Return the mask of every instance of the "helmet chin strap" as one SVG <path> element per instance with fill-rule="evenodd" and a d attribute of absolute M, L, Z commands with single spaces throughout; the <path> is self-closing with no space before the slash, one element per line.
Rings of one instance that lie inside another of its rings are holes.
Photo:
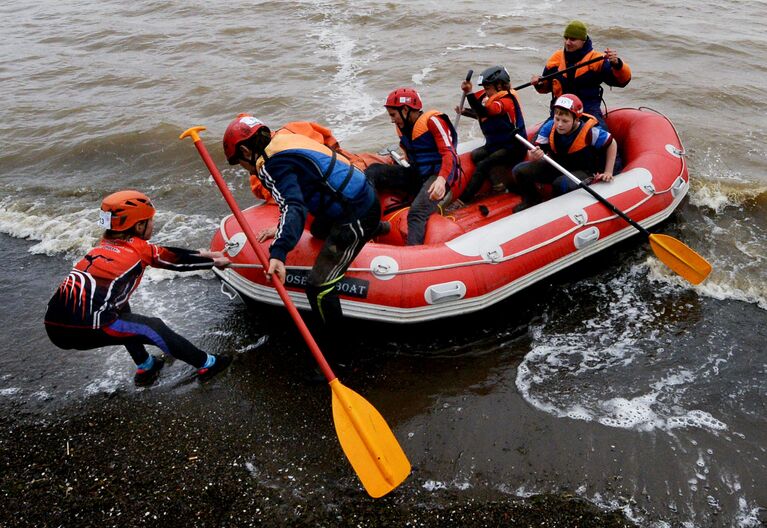
<path fill-rule="evenodd" d="M 402 131 L 409 134 L 413 128 L 413 124 L 409 120 L 410 113 L 414 111 L 411 108 L 404 106 L 398 108 L 398 112 L 403 124 L 401 128 Z M 406 118 L 403 111 L 406 107 L 409 110 Z"/>
<path fill-rule="evenodd" d="M 250 153 L 250 159 L 243 156 L 243 160 L 244 159 L 254 167 L 256 166 L 256 162 L 259 157 L 263 157 L 265 161 L 269 158 L 265 151 L 266 146 L 259 148 L 258 144 L 253 144 L 253 147 L 248 146 L 248 150 Z"/>

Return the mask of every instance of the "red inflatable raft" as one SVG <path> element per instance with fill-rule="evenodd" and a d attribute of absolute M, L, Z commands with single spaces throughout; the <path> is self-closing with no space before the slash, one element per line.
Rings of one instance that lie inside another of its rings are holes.
<path fill-rule="evenodd" d="M 580 189 L 514 214 L 511 209 L 521 200 L 512 193 L 480 197 L 469 205 L 446 216 L 433 215 L 428 222 L 425 244 L 420 246 L 403 246 L 407 209 L 397 210 L 387 215 L 392 223 L 392 232 L 367 244 L 351 266 L 339 287 L 345 316 L 399 323 L 418 322 L 467 313 L 485 308 L 542 279 L 638 232 L 586 192 Z M 619 143 L 624 169 L 612 182 L 594 184 L 593 189 L 646 228 L 661 222 L 673 212 L 688 191 L 688 173 L 681 142 L 671 122 L 664 116 L 651 110 L 623 108 L 611 111 L 607 118 L 608 126 Z M 230 216 L 223 219 L 211 243 L 211 250 L 226 249 L 236 267 L 216 271 L 225 293 L 268 304 L 282 304 L 276 290 L 265 281 L 263 270 L 235 219 Z M 288 255 L 286 287 L 297 307 L 309 309 L 303 287 L 322 242 L 311 236 L 307 228 L 295 250 Z M 262 202 L 245 210 L 244 214 L 255 232 L 277 225 L 279 211 L 276 205 Z M 473 169 L 467 153 L 460 155 L 466 173 Z"/>

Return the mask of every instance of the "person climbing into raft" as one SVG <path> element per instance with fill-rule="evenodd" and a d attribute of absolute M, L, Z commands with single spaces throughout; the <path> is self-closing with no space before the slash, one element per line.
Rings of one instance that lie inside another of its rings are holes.
<path fill-rule="evenodd" d="M 484 70 L 477 81 L 483 88 L 475 93 L 471 93 L 473 87 L 470 80 L 462 80 L 461 87 L 471 108 L 461 110 L 458 106 L 455 110 L 468 117 L 478 119 L 480 127 L 485 138 L 485 144 L 471 152 L 471 157 L 476 167 L 474 172 L 459 198 L 450 207 L 457 208 L 472 201 L 487 179 L 491 179 L 493 192 L 502 192 L 507 186 L 513 188 L 510 177 L 513 167 L 524 160 L 527 150 L 514 137 L 517 133 L 527 138 L 522 110 L 516 92 L 511 89 L 509 72 L 502 66 L 497 65 Z"/>
<path fill-rule="evenodd" d="M 267 279 L 285 282 L 287 256 L 295 247 L 303 233 L 308 212 L 315 216 L 310 228 L 311 235 L 324 241 L 307 279 L 306 294 L 313 312 L 319 321 L 324 335 L 329 339 L 337 338 L 342 318 L 342 310 L 337 288 L 347 269 L 366 243 L 382 230 L 380 205 L 375 190 L 363 173 L 345 157 L 325 145 L 302 134 L 288 133 L 272 135 L 269 128 L 259 120 L 249 114 L 241 114 L 228 125 L 223 138 L 223 150 L 230 165 L 238 164 L 259 179 L 281 209 L 277 228 L 263 231 L 259 235 L 260 239 L 274 238 L 269 250 L 269 266 L 266 272 Z"/>
<path fill-rule="evenodd" d="M 408 230 L 406 245 L 419 245 L 424 243 L 428 218 L 438 210 L 439 203 L 459 175 L 460 167 L 457 151 L 458 136 L 448 116 L 437 110 L 423 111 L 422 99 L 414 88 L 396 88 L 389 94 L 384 105 L 391 121 L 395 126 L 400 139 L 400 145 L 409 163 L 409 167 L 375 163 L 370 165 L 365 173 L 377 189 L 388 189 L 405 191 L 412 200 L 407 219 Z"/>
<path fill-rule="evenodd" d="M 206 353 L 172 330 L 161 319 L 133 313 L 128 301 L 139 284 L 147 266 L 179 271 L 192 271 L 226 267 L 230 260 L 221 253 L 160 246 L 148 242 L 153 233 L 155 208 L 148 196 L 136 190 L 125 190 L 111 194 L 103 199 L 100 210 L 99 225 L 105 230 L 100 242 L 81 259 L 58 287 L 49 302 L 44 321 L 46 331 L 52 343 L 62 349 L 88 350 L 113 345 L 124 345 L 137 367 L 133 378 L 137 386 L 150 385 L 155 381 L 164 365 L 164 358 L 148 354 L 145 345 L 154 345 L 165 353 L 197 368 L 197 378 L 206 381 L 229 366 L 232 357 Z"/>
<path fill-rule="evenodd" d="M 535 142 L 536 148 L 530 151 L 530 161 L 522 162 L 513 169 L 514 178 L 522 195 L 523 201 L 515 207 L 514 213 L 540 203 L 541 199 L 536 187 L 536 183 L 552 184 L 553 196 L 560 196 L 579 187 L 542 158 L 546 154 L 581 180 L 590 183 L 601 181 L 608 182 L 612 180 L 618 146 L 616 141 L 610 133 L 599 126 L 596 118 L 584 113 L 582 103 L 576 95 L 564 94 L 555 101 L 553 120 L 546 121 L 539 130 Z"/>

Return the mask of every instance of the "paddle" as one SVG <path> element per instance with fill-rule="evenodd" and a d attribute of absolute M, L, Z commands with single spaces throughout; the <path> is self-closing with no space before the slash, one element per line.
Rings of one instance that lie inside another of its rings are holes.
<path fill-rule="evenodd" d="M 336 431 L 343 450 L 369 495 L 376 498 L 385 495 L 400 484 L 410 472 L 410 463 L 384 419 L 374 407 L 358 394 L 341 384 L 327 362 L 280 280 L 272 280 L 273 284 L 304 339 L 322 372 L 328 381 L 332 391 L 332 409 Z M 242 213 L 199 136 L 204 127 L 198 126 L 187 129 L 178 139 L 190 137 L 250 244 L 264 268 L 268 270 L 268 259 L 258 242 L 255 234 Z"/>
<path fill-rule="evenodd" d="M 456 116 L 455 127 L 457 129 L 460 119 L 464 106 L 467 95 L 464 91 L 461 97 L 458 111 Z M 473 70 L 469 68 L 465 81 L 470 81 L 473 74 Z"/>
<path fill-rule="evenodd" d="M 568 72 L 587 65 L 601 61 L 605 60 L 605 56 L 601 56 L 566 68 L 563 70 L 554 72 L 545 76 L 539 77 L 538 82 L 545 81 L 564 74 Z M 524 84 L 517 86 L 512 89 L 516 90 L 520 90 L 533 85 L 532 81 Z"/>
<path fill-rule="evenodd" d="M 681 242 L 670 236 L 659 234 L 653 234 L 632 219 L 614 205 L 576 177 L 551 158 L 544 154 L 544 159 L 581 188 L 585 190 L 612 211 L 649 238 L 651 247 L 657 257 L 672 270 L 693 284 L 699 284 L 708 276 L 712 268 L 710 264 L 693 250 Z M 516 138 L 531 150 L 535 149 L 534 145 L 518 134 L 516 134 Z"/>

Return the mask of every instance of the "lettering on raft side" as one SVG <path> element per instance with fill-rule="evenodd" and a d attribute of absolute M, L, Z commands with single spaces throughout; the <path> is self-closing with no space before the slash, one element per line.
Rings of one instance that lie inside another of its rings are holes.
<path fill-rule="evenodd" d="M 338 293 L 345 296 L 359 298 L 367 298 L 369 287 L 369 281 L 361 279 L 344 277 L 336 286 Z M 286 273 L 285 285 L 305 289 L 307 285 L 309 270 L 292 270 Z"/>

